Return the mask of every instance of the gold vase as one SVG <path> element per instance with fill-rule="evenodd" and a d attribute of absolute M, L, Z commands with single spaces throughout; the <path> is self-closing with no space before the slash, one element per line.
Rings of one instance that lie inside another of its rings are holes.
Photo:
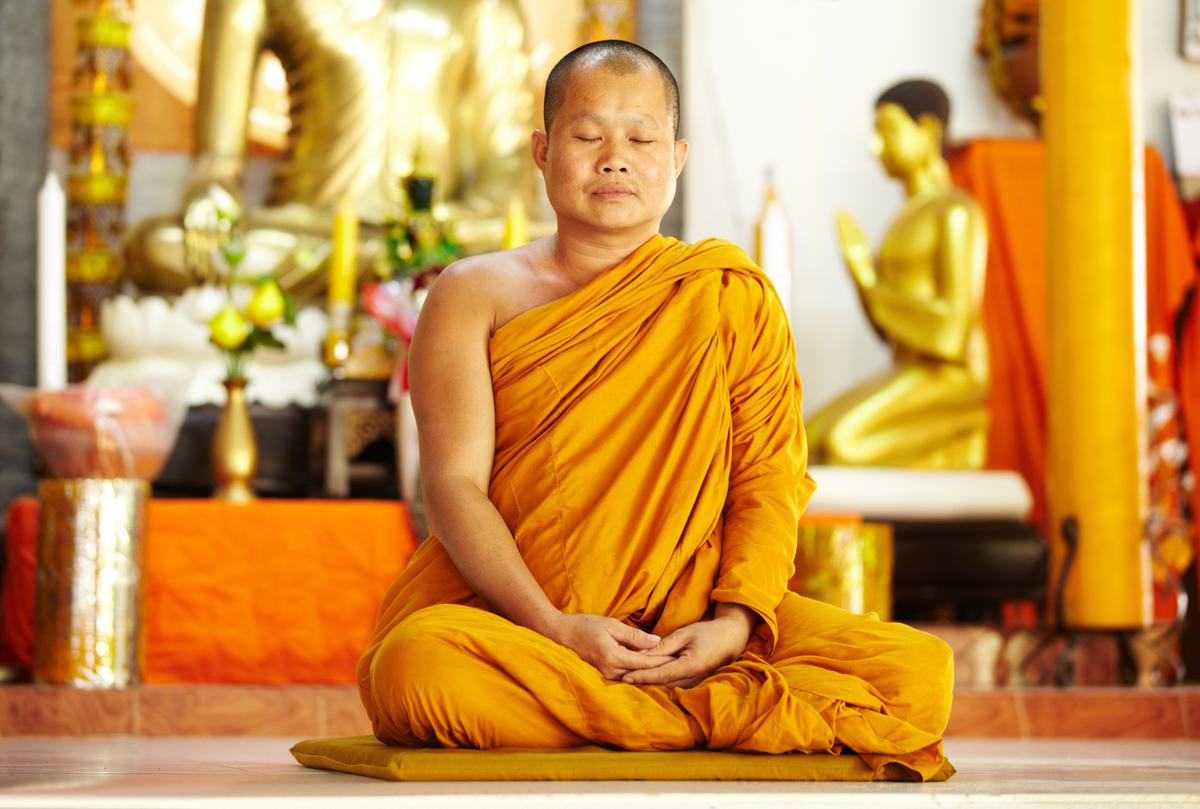
<path fill-rule="evenodd" d="M 245 396 L 246 379 L 226 379 L 223 383 L 227 392 L 227 399 L 219 419 L 213 442 L 213 467 L 217 485 L 214 497 L 233 503 L 246 503 L 256 499 L 250 485 L 257 468 L 257 448 Z"/>

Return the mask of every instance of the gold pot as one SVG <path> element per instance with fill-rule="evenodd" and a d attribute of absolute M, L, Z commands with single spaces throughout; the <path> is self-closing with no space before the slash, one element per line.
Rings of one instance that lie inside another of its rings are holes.
<path fill-rule="evenodd" d="M 246 379 L 226 379 L 223 383 L 227 392 L 227 399 L 219 419 L 213 442 L 213 470 L 218 485 L 214 497 L 232 503 L 246 503 L 256 499 L 250 484 L 257 469 L 257 449 L 252 425 L 245 396 Z"/>

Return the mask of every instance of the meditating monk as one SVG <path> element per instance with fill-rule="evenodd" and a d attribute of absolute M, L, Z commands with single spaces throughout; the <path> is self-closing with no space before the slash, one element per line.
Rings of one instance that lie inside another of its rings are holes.
<path fill-rule="evenodd" d="M 586 44 L 563 58 L 546 82 L 545 131 L 533 132 L 531 146 L 558 220 L 557 235 L 511 251 L 466 259 L 445 270 L 425 302 L 409 356 L 430 534 L 386 596 L 357 673 L 361 696 L 379 740 L 401 746 L 560 748 L 593 744 L 630 750 L 856 751 L 882 776 L 930 778 L 943 766 L 941 738 L 951 707 L 952 660 L 944 642 L 909 627 L 847 612 L 788 592 L 799 519 L 815 486 L 808 475 L 794 347 L 784 309 L 766 276 L 739 248 L 716 239 L 688 245 L 658 234 L 689 148 L 678 136 L 679 104 L 676 80 L 657 56 L 627 41 Z"/>

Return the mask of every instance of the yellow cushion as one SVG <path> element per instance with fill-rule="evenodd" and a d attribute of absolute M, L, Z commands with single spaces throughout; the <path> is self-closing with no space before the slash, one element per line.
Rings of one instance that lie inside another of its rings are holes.
<path fill-rule="evenodd" d="M 614 751 L 597 747 L 550 750 L 497 749 L 490 750 L 403 748 L 384 745 L 371 736 L 302 740 L 290 750 L 298 762 L 305 766 L 398 781 L 585 780 L 768 780 L 791 781 L 863 781 L 878 780 L 870 768 L 856 755 L 807 754 L 799 753 L 776 755 L 710 751 L 640 752 Z M 888 767 L 890 780 L 911 780 L 911 774 L 901 767 Z M 956 772 L 948 760 L 933 780 L 942 782 Z"/>

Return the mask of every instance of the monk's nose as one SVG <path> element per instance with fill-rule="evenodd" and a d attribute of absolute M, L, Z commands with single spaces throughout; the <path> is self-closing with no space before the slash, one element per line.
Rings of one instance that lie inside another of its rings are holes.
<path fill-rule="evenodd" d="M 604 156 L 601 162 L 602 171 L 605 173 L 628 173 L 628 164 L 618 150 L 614 150 Z"/>

